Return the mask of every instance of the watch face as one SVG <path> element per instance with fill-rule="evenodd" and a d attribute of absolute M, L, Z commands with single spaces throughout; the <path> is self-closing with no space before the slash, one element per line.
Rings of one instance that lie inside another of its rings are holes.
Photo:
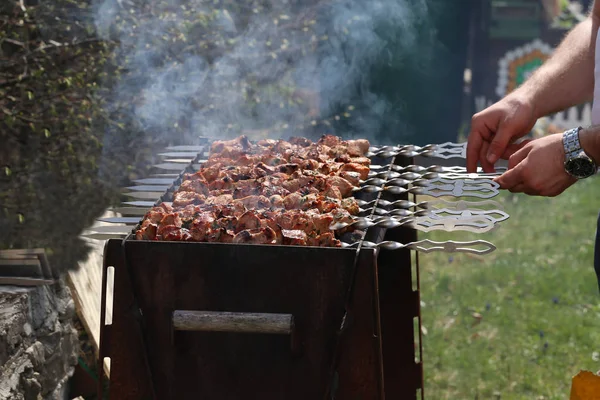
<path fill-rule="evenodd" d="M 577 178 L 585 178 L 590 176 L 596 173 L 596 168 L 593 162 L 586 158 L 582 158 L 578 157 L 569 160 L 565 165 L 567 172 Z"/>

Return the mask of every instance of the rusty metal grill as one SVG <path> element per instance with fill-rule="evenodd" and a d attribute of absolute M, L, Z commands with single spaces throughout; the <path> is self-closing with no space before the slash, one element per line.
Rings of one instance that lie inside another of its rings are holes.
<path fill-rule="evenodd" d="M 116 225 L 92 229 L 86 236 L 106 240 L 104 277 L 109 267 L 114 267 L 114 300 L 112 325 L 105 325 L 103 308 L 100 359 L 111 357 L 110 399 L 231 399 L 250 398 L 273 399 L 416 399 L 423 396 L 423 379 L 420 352 L 420 306 L 418 279 L 412 270 L 411 252 L 458 251 L 485 254 L 496 249 L 491 243 L 479 239 L 465 242 L 418 240 L 417 231 L 446 230 L 466 230 L 475 234 L 489 231 L 508 217 L 491 198 L 499 192 L 490 174 L 467 175 L 462 167 L 414 164 L 415 157 L 435 161 L 464 157 L 465 145 L 448 143 L 440 145 L 371 147 L 369 155 L 372 160 L 371 173 L 355 194 L 362 212 L 352 223 L 363 232 L 339 248 L 152 241 L 135 240 L 132 231 L 148 208 L 170 200 L 185 172 L 197 171 L 210 146 L 209 140 L 201 139 L 197 145 L 172 147 L 163 152 L 158 174 L 135 182 L 127 194 L 132 200 L 113 210 L 124 216 L 102 219 Z M 278 335 L 260 328 L 232 328 L 225 325 L 236 318 L 254 318 L 277 327 Z M 418 201 L 417 195 L 429 195 L 433 200 Z M 102 305 L 106 305 L 106 287 L 104 283 Z M 196 318 L 193 327 L 183 316 Z M 451 199 L 445 197 L 468 197 L 470 201 Z M 414 266 L 418 276 L 418 257 Z"/>

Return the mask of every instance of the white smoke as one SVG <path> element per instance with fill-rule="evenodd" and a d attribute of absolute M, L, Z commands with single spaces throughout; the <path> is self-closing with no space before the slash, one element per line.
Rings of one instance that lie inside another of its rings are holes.
<path fill-rule="evenodd" d="M 416 26 L 427 18 L 428 11 L 424 0 L 355 0 L 305 1 L 278 0 L 264 1 L 174 0 L 152 1 L 130 0 L 102 0 L 97 5 L 96 25 L 102 36 L 119 42 L 114 59 L 124 68 L 110 99 L 113 109 L 132 119 L 138 128 L 150 135 L 171 136 L 187 139 L 200 135 L 219 138 L 245 133 L 254 136 L 284 137 L 294 135 L 313 136 L 325 131 L 344 136 L 358 136 L 372 139 L 385 115 L 395 112 L 392 104 L 370 90 L 370 71 L 374 64 L 400 58 L 415 46 Z"/>

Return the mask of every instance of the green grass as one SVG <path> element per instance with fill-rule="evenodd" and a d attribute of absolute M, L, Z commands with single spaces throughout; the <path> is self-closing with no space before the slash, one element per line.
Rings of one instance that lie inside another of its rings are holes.
<path fill-rule="evenodd" d="M 498 248 L 494 253 L 481 257 L 463 254 L 453 255 L 438 253 L 420 255 L 425 383 L 425 398 L 436 400 L 447 399 L 568 399 L 572 376 L 582 369 L 600 371 L 600 296 L 593 266 L 593 249 L 597 215 L 600 210 L 600 179 L 594 178 L 578 183 L 557 198 L 540 198 L 504 193 L 496 198 L 511 216 L 496 231 L 480 235 L 461 232 L 424 234 L 421 238 L 464 240 L 479 238 L 493 242 Z"/>

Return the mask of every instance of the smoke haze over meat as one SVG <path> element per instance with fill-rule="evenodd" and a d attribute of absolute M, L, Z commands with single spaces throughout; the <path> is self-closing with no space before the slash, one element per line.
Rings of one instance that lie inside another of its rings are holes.
<path fill-rule="evenodd" d="M 114 61 L 123 67 L 110 92 L 109 105 L 113 114 L 150 137 L 165 139 L 172 143 L 188 142 L 199 135 L 220 138 L 246 134 L 251 137 L 288 137 L 293 135 L 315 137 L 326 132 L 345 137 L 363 137 L 374 143 L 382 142 L 376 135 L 384 115 L 395 115 L 401 120 L 401 105 L 392 103 L 370 90 L 370 72 L 374 64 L 408 56 L 415 45 L 417 26 L 427 19 L 428 11 L 424 0 L 238 1 L 169 0 L 165 1 L 106 0 L 97 2 L 96 26 L 103 37 L 118 42 Z M 112 138 L 108 133 L 105 142 L 108 152 Z"/>

